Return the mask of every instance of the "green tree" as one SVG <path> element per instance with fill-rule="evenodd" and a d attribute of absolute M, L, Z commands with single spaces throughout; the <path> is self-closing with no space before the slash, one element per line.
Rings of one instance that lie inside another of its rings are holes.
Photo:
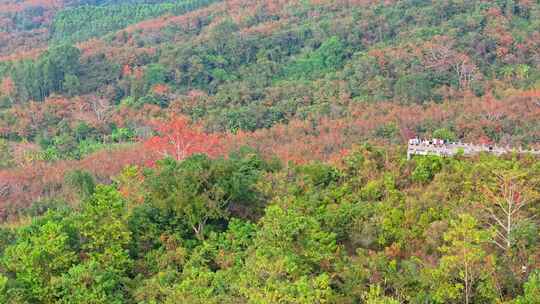
<path fill-rule="evenodd" d="M 80 84 L 79 78 L 75 75 L 71 74 L 66 74 L 62 83 L 62 87 L 64 92 L 65 92 L 70 96 L 75 96 L 79 92 Z"/>
<path fill-rule="evenodd" d="M 428 281 L 431 287 L 433 300 L 438 303 L 475 303 L 483 301 L 494 301 L 497 297 L 491 276 L 494 268 L 494 263 L 493 256 L 488 255 L 483 247 L 489 239 L 489 232 L 478 228 L 476 219 L 468 214 L 460 215 L 459 220 L 451 222 L 449 230 L 444 235 L 445 244 L 439 248 L 442 255 L 437 268 L 428 270 L 429 276 Z"/>
<path fill-rule="evenodd" d="M 204 232 L 206 225 L 209 221 L 223 219 L 229 216 L 229 207 L 233 204 L 239 207 L 243 205 L 249 206 L 255 210 L 257 206 L 257 192 L 254 185 L 267 164 L 258 155 L 247 150 L 242 150 L 237 153 L 232 153 L 228 159 L 221 158 L 212 160 L 205 155 L 194 155 L 180 162 L 169 159 L 165 159 L 159 163 L 158 168 L 148 180 L 147 185 L 149 189 L 149 197 L 152 203 L 165 210 L 171 210 L 189 226 L 199 240 L 204 239 Z"/>
<path fill-rule="evenodd" d="M 4 303 L 8 303 L 8 282 L 8 278 L 5 276 L 1 274 L 0 275 L 0 302 Z"/>
<path fill-rule="evenodd" d="M 0 139 L 0 169 L 8 168 L 12 166 L 14 161 L 8 141 L 4 139 Z"/>
<path fill-rule="evenodd" d="M 457 137 L 454 132 L 446 128 L 442 128 L 435 130 L 433 133 L 433 138 L 442 139 L 446 142 L 455 142 L 457 139 Z"/>
<path fill-rule="evenodd" d="M 2 258 L 2 263 L 6 270 L 10 272 L 15 278 L 15 280 L 24 289 L 26 300 L 30 302 L 41 303 L 48 303 L 52 302 L 55 296 L 53 290 L 55 282 L 63 273 L 78 261 L 77 251 L 76 253 L 77 245 L 73 224 L 70 219 L 63 220 L 60 214 L 55 215 L 49 214 L 46 218 L 26 229 L 22 233 L 15 244 L 7 247 Z"/>
<path fill-rule="evenodd" d="M 72 188 L 78 195 L 81 200 L 84 200 L 90 197 L 94 193 L 96 185 L 93 176 L 89 172 L 81 170 L 74 170 L 67 173 L 64 178 L 65 184 Z"/>
<path fill-rule="evenodd" d="M 228 202 L 225 191 L 217 182 L 218 177 L 211 160 L 206 155 L 195 155 L 179 163 L 171 159 L 166 159 L 160 162 L 156 175 L 149 179 L 149 194 L 152 202 L 161 208 L 175 212 L 179 217 L 183 219 L 192 230 L 197 238 L 201 240 L 204 238 L 204 228 L 209 220 L 223 218 L 227 216 L 227 212 L 225 208 Z"/>
<path fill-rule="evenodd" d="M 381 287 L 379 286 L 375 286 L 371 285 L 368 292 L 366 292 L 364 296 L 364 300 L 366 304 L 399 304 L 400 302 L 396 300 L 389 297 L 387 297 L 381 294 Z"/>
<path fill-rule="evenodd" d="M 289 78 L 289 77 L 301 79 L 312 79 L 317 78 L 327 72 L 335 70 L 341 66 L 345 58 L 345 47 L 338 37 L 334 36 L 329 38 L 321 44 L 319 48 L 313 51 L 307 53 L 292 62 L 292 64 L 285 69 L 285 77 Z"/>
<path fill-rule="evenodd" d="M 12 75 L 18 89 L 18 99 L 24 101 L 31 99 L 42 101 L 46 97 L 53 92 L 62 93 L 76 92 L 78 85 L 76 79 L 80 72 L 80 59 L 81 53 L 79 49 L 71 45 L 65 44 L 53 45 L 35 60 L 25 60 L 15 64 Z M 63 87 L 67 84 L 67 88 Z"/>
<path fill-rule="evenodd" d="M 148 92 L 154 85 L 166 83 L 167 79 L 167 71 L 163 65 L 159 64 L 149 64 L 151 65 L 147 66 L 144 72 L 144 79 L 143 77 L 144 85 L 144 92 Z"/>
<path fill-rule="evenodd" d="M 59 279 L 56 285 L 56 294 L 59 298 L 56 303 L 71 304 L 119 304 L 126 303 L 125 295 L 126 291 L 124 284 L 125 279 L 115 272 L 110 270 L 104 265 L 95 260 L 90 260 L 86 262 L 75 266 L 70 269 Z"/>
<path fill-rule="evenodd" d="M 335 234 L 324 231 L 319 222 L 314 218 L 303 214 L 291 208 L 287 210 L 275 205 L 266 208 L 266 213 L 260 223 L 261 227 L 257 234 L 252 253 L 246 260 L 246 268 L 241 278 L 240 293 L 252 303 L 327 303 L 333 296 L 331 273 L 334 263 L 339 262 L 338 247 L 336 243 Z"/>
<path fill-rule="evenodd" d="M 411 175 L 412 180 L 417 182 L 426 183 L 430 181 L 434 178 L 436 174 L 442 170 L 443 166 L 443 161 L 441 157 L 435 156 L 425 156 L 421 157 L 415 158 L 416 166 Z"/>
<path fill-rule="evenodd" d="M 81 248 L 83 252 L 89 256 L 91 260 L 98 262 L 101 266 L 120 275 L 130 270 L 132 262 L 129 256 L 128 251 L 131 240 L 131 235 L 127 223 L 127 210 L 126 205 L 120 194 L 112 186 L 107 186 L 99 185 L 90 199 L 83 203 L 81 212 L 77 221 L 77 224 L 81 238 Z"/>
<path fill-rule="evenodd" d="M 396 97 L 401 99 L 399 101 L 403 103 L 411 102 L 414 103 L 425 103 L 429 102 L 433 98 L 432 93 L 433 85 L 430 78 L 428 74 L 413 74 L 409 75 L 405 75 L 399 78 L 396 83 L 394 88 Z"/>
<path fill-rule="evenodd" d="M 338 181 L 340 177 L 340 172 L 335 168 L 326 164 L 315 162 L 309 164 L 297 167 L 297 171 L 305 176 L 308 181 L 312 183 L 316 186 L 327 186 Z"/>
<path fill-rule="evenodd" d="M 71 78 L 67 80 L 68 85 L 72 85 L 73 78 L 78 74 L 80 65 L 80 59 L 81 53 L 79 49 L 73 46 L 65 44 L 51 47 L 46 53 L 39 58 L 38 66 L 42 68 L 42 73 L 44 76 L 44 85 L 45 83 L 44 91 L 48 92 L 65 92 L 63 85 L 66 83 L 66 77 Z M 74 88 L 69 88 L 73 90 Z"/>
<path fill-rule="evenodd" d="M 524 294 L 517 297 L 513 303 L 518 304 L 534 304 L 539 302 L 540 296 L 540 274 L 537 270 L 529 275 L 528 281 L 524 285 Z"/>

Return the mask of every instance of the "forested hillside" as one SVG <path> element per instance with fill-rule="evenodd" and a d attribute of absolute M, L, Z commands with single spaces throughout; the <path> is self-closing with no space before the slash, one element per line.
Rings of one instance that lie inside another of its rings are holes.
<path fill-rule="evenodd" d="M 540 160 L 531 155 L 419 157 L 407 160 L 404 146 L 409 138 L 420 137 L 531 149 L 540 148 L 540 0 L 458 1 L 384 0 L 0 0 L 0 303 L 504 303 L 521 304 L 540 303 Z"/>
<path fill-rule="evenodd" d="M 331 164 L 316 162 L 303 165 L 287 165 L 275 160 L 265 160 L 252 150 L 245 148 L 223 157 L 213 158 L 200 154 L 177 161 L 172 158 L 159 161 L 150 167 L 126 167 L 110 186 L 98 185 L 88 172 L 77 170 L 67 175 L 65 181 L 80 204 L 70 206 L 56 199 L 41 202 L 23 212 L 27 220 L 1 229 L 2 274 L 0 278 L 0 296 L 4 303 L 353 303 L 538 303 L 540 291 L 538 223 L 534 216 L 538 214 L 540 162 L 532 158 L 506 159 L 485 156 L 475 159 L 420 158 L 407 163 L 398 152 L 367 146 L 358 146 Z"/>

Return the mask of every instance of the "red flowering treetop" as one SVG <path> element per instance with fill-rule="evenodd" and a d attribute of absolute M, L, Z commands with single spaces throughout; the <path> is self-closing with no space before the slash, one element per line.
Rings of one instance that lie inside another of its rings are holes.
<path fill-rule="evenodd" d="M 151 138 L 144 143 L 145 148 L 151 151 L 162 155 L 171 157 L 177 160 L 181 160 L 193 154 L 203 153 L 213 157 L 222 153 L 223 149 L 220 137 L 218 135 L 206 133 L 199 128 L 190 125 L 188 119 L 180 116 L 176 116 L 171 118 L 168 122 L 159 122 L 155 123 L 155 129 L 158 135 Z"/>

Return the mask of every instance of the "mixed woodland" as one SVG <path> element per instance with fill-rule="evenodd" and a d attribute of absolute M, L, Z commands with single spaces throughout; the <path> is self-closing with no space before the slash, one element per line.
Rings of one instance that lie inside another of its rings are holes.
<path fill-rule="evenodd" d="M 0 303 L 357 303 L 380 304 L 415 303 L 483 303 L 540 304 L 540 158 L 525 154 L 406 158 L 406 140 L 417 137 L 528 149 L 540 149 L 540 0 L 384 0 L 1 0 L 0 5 Z"/>

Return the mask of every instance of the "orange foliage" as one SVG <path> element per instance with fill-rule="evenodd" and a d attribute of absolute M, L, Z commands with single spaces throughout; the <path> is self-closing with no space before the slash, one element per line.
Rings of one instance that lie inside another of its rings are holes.
<path fill-rule="evenodd" d="M 170 91 L 170 89 L 168 85 L 164 84 L 157 84 L 152 88 L 152 92 L 155 94 L 160 95 L 167 95 Z"/>
<path fill-rule="evenodd" d="M 207 18 L 213 13 L 217 11 L 223 11 L 223 3 L 218 3 L 208 6 L 210 7 L 203 8 L 178 16 L 172 16 L 168 15 L 156 18 L 143 21 L 129 26 L 122 30 L 129 34 L 139 31 L 142 31 L 146 33 L 158 31 L 167 26 L 173 25 L 177 25 L 187 29 L 190 29 L 196 27 L 198 20 L 202 19 Z"/>
<path fill-rule="evenodd" d="M 79 161 L 68 161 L 46 162 L 42 161 L 22 162 L 14 169 L 0 170 L 0 218 L 5 218 L 16 213 L 16 209 L 27 207 L 33 202 L 47 197 L 60 195 L 69 199 L 72 195 L 63 187 L 65 174 L 71 170 L 76 169 L 86 170 L 93 174 L 99 182 L 108 183 L 128 165 L 136 165 L 141 166 L 153 164 L 158 159 L 166 155 L 172 156 L 179 160 L 195 153 L 204 153 L 214 156 L 224 153 L 223 147 L 219 136 L 205 133 L 195 126 L 190 126 L 187 119 L 180 117 L 173 117 L 170 121 L 153 123 L 160 135 L 151 138 L 143 143 L 121 148 L 105 149 L 92 154 Z M 60 111 L 61 106 L 56 111 Z"/>
<path fill-rule="evenodd" d="M 538 90 L 532 90 L 526 91 L 520 94 L 523 97 L 533 97 L 540 98 L 540 89 L 536 89 Z"/>
<path fill-rule="evenodd" d="M 61 161 L 54 163 L 18 161 L 20 168 L 0 171 L 0 215 L 9 213 L 8 208 L 26 206 L 37 199 L 64 193 L 62 186 L 64 173 L 75 168 L 89 170 L 103 182 L 107 182 L 127 165 L 152 165 L 156 160 L 168 155 L 180 160 L 194 153 L 206 153 L 214 157 L 245 145 L 251 146 L 266 156 L 276 156 L 287 162 L 303 163 L 313 160 L 335 160 L 346 154 L 353 145 L 367 141 L 382 143 L 390 140 L 403 142 L 416 134 L 417 130 L 431 126 L 455 125 L 459 137 L 466 142 L 492 143 L 485 130 L 493 130 L 507 135 L 500 140 L 499 144 L 520 145 L 520 136 L 508 137 L 513 131 L 506 129 L 509 125 L 516 128 L 526 127 L 540 120 L 540 107 L 537 103 L 540 94 L 536 91 L 510 92 L 500 101 L 489 95 L 481 98 L 469 97 L 464 100 L 423 105 L 400 105 L 390 102 L 374 104 L 354 104 L 349 106 L 348 117 L 336 119 L 325 118 L 314 120 L 291 120 L 288 125 L 280 124 L 268 129 L 224 135 L 206 134 L 198 125 L 191 125 L 185 117 L 177 116 L 152 124 L 159 134 L 139 144 L 120 149 L 109 149 L 95 153 L 80 161 Z M 23 133 L 42 128 L 42 119 L 55 117 L 70 121 L 85 111 L 83 102 L 56 98 L 47 100 L 42 104 L 32 103 L 25 107 L 16 110 L 19 132 Z M 122 107 L 109 118 L 120 126 L 146 126 L 149 121 L 165 117 L 167 113 L 156 106 L 147 105 L 141 109 Z M 377 129 L 392 122 L 399 129 L 394 139 L 376 138 Z M 192 91 L 181 104 L 205 102 L 208 97 L 204 93 Z"/>
<path fill-rule="evenodd" d="M 5 136 L 12 134 L 25 138 L 44 132 L 48 134 L 56 134 L 58 130 L 56 122 L 62 121 L 72 127 L 74 127 L 82 121 L 102 132 L 108 133 L 109 123 L 113 122 L 120 127 L 133 126 L 138 127 L 143 126 L 152 119 L 164 116 L 164 110 L 155 105 L 146 104 L 140 109 L 135 109 L 128 107 L 113 107 L 108 99 L 102 98 L 92 95 L 85 95 L 71 98 L 55 97 L 48 98 L 43 102 L 30 102 L 26 104 L 16 104 L 4 113 L 13 119 L 9 121 L 0 119 L 0 134 Z"/>
<path fill-rule="evenodd" d="M 130 126 L 141 127 L 147 125 L 147 122 L 159 118 L 165 117 L 165 110 L 160 107 L 156 105 L 148 104 L 144 104 L 141 109 L 135 109 L 131 107 L 123 106 L 120 107 L 115 110 L 109 120 L 119 127 L 126 127 Z"/>
<path fill-rule="evenodd" d="M 5 219 L 9 216 L 15 215 L 18 209 L 28 207 L 31 203 L 39 200 L 43 198 L 59 195 L 68 198 L 72 196 L 67 189 L 63 188 L 65 174 L 70 171 L 76 169 L 86 170 L 93 174 L 99 182 L 106 183 L 110 182 L 113 177 L 120 173 L 122 169 L 128 165 L 145 165 L 143 164 L 154 162 L 156 155 L 145 151 L 141 145 L 132 145 L 134 146 L 118 149 L 108 149 L 97 152 L 80 161 L 61 161 L 50 163 L 39 161 L 9 170 L 0 170 L 0 219 Z"/>
<path fill-rule="evenodd" d="M 271 21 L 263 23 L 262 23 L 252 27 L 246 28 L 240 31 L 240 34 L 247 36 L 252 35 L 269 35 L 277 31 L 282 28 L 284 24 L 283 22 L 275 21 Z"/>
<path fill-rule="evenodd" d="M 132 69 L 129 64 L 125 64 L 122 69 L 122 75 L 123 77 L 127 77 L 131 75 L 132 73 Z"/>
<path fill-rule="evenodd" d="M 87 41 L 79 43 L 76 45 L 81 51 L 83 59 L 101 54 L 105 55 L 108 60 L 113 60 L 119 64 L 123 65 L 123 71 L 127 73 L 126 65 L 129 65 L 129 68 L 137 64 L 137 58 L 143 55 L 155 55 L 156 49 L 155 47 L 138 47 L 134 45 L 123 43 L 116 45 L 112 45 L 100 39 L 94 38 Z"/>
<path fill-rule="evenodd" d="M 505 135 L 498 144 L 517 146 L 521 144 L 520 137 L 510 137 L 511 130 L 505 129 L 508 124 L 515 128 L 524 128 L 540 120 L 540 106 L 535 98 L 528 97 L 529 95 L 536 96 L 534 92 L 529 92 L 526 96 L 512 95 L 502 100 L 497 100 L 489 96 L 481 98 L 470 97 L 462 101 L 445 102 L 440 104 L 433 103 L 428 105 L 400 105 L 390 102 L 356 105 L 350 107 L 350 117 L 335 119 L 323 118 L 315 122 L 311 121 L 292 120 L 286 125 L 281 124 L 268 129 L 263 129 L 252 132 L 240 132 L 225 142 L 227 151 L 245 145 L 252 146 L 266 156 L 276 155 L 285 162 L 303 163 L 314 160 L 332 160 L 343 154 L 353 145 L 368 141 L 378 143 L 388 143 L 388 139 L 376 138 L 375 133 L 377 129 L 390 123 L 395 124 L 398 129 L 397 140 L 404 142 L 408 139 L 417 135 L 416 130 L 432 125 L 438 126 L 455 125 L 459 137 L 466 142 L 485 144 L 493 143 L 484 130 L 490 129 Z"/>
<path fill-rule="evenodd" d="M 42 102 L 31 102 L 27 104 L 16 104 L 6 112 L 15 119 L 11 123 L 6 121 L 0 120 L 0 134 L 12 133 L 22 137 L 28 137 L 39 132 L 47 131 L 51 134 L 55 133 L 54 129 L 57 125 L 50 123 L 53 121 L 58 121 L 74 122 L 82 120 L 88 122 L 90 125 L 99 126 L 92 114 L 92 110 L 88 105 L 85 98 L 78 97 L 73 99 L 60 98 L 56 97 L 51 97 Z"/>
<path fill-rule="evenodd" d="M 10 77 L 5 77 L 0 84 L 0 96 L 10 96 L 14 93 L 15 89 L 15 85 L 13 81 Z"/>
<path fill-rule="evenodd" d="M 28 59 L 35 59 L 39 57 L 45 50 L 45 48 L 33 48 L 35 49 L 25 50 L 20 50 L 12 53 L 8 55 L 0 56 L 0 62 L 13 61 L 18 61 Z"/>
<path fill-rule="evenodd" d="M 189 121 L 185 118 L 180 116 L 173 116 L 168 122 L 158 122 L 154 123 L 156 130 L 159 135 L 149 139 L 144 143 L 144 147 L 148 150 L 162 156 L 170 156 L 177 160 L 181 160 L 195 153 L 204 153 L 210 156 L 215 156 L 223 153 L 223 148 L 220 137 L 214 134 L 207 134 L 195 127 L 189 125 Z"/>

